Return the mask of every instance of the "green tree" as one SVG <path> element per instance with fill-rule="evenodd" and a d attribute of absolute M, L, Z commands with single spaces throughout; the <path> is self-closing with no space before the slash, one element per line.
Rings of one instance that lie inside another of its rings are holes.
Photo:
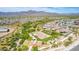
<path fill-rule="evenodd" d="M 22 47 L 22 51 L 26 51 L 30 48 L 26 45 L 23 45 Z"/>
<path fill-rule="evenodd" d="M 38 51 L 38 46 L 33 46 L 32 49 L 32 51 Z"/>
<path fill-rule="evenodd" d="M 7 47 L 2 47 L 2 49 L 0 50 L 4 51 L 8 51 Z"/>

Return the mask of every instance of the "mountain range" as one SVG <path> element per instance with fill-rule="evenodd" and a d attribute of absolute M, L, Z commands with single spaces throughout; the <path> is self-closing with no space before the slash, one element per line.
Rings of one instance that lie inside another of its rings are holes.
<path fill-rule="evenodd" d="M 0 12 L 0 16 L 79 16 L 79 13 L 52 13 L 48 12 L 40 11 L 28 10 L 30 11 L 26 11 L 16 12 Z"/>

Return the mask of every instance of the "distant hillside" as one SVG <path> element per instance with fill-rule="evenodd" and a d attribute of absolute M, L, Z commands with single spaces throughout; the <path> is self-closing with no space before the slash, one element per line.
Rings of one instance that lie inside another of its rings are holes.
<path fill-rule="evenodd" d="M 28 10 L 30 11 L 25 12 L 27 11 L 15 12 L 0 12 L 0 16 L 25 16 L 23 15 L 28 16 L 79 16 L 79 13 L 66 13 L 68 14 L 61 13 L 63 14 L 55 13 L 51 13 L 42 11 L 38 11 Z"/>

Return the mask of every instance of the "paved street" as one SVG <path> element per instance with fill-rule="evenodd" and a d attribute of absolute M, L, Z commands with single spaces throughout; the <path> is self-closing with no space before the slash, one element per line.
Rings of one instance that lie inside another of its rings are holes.
<path fill-rule="evenodd" d="M 77 45 L 77 46 L 71 49 L 70 51 L 79 51 L 79 45 Z"/>

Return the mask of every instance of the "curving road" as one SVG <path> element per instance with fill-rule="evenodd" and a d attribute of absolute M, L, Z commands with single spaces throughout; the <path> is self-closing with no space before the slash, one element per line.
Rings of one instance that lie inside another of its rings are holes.
<path fill-rule="evenodd" d="M 71 49 L 70 51 L 79 51 L 79 45 L 77 45 L 77 46 Z"/>

